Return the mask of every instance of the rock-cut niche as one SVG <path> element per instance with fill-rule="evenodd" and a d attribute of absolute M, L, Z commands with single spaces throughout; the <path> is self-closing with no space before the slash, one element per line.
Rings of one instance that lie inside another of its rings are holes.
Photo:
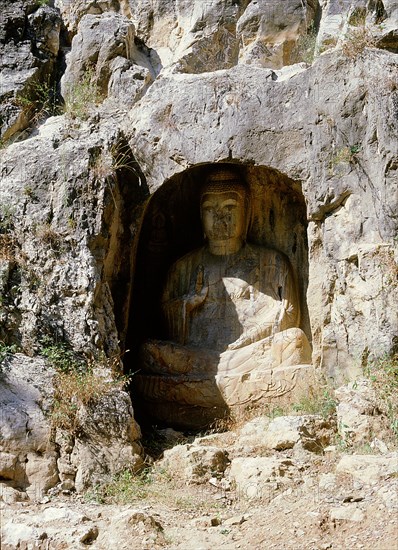
<path fill-rule="evenodd" d="M 264 401 L 287 399 L 299 383 L 305 384 L 311 361 L 311 333 L 305 296 L 308 282 L 308 253 L 305 203 L 300 184 L 269 168 L 224 163 L 197 166 L 168 180 L 152 197 L 145 212 L 138 243 L 127 347 L 131 348 L 133 393 L 136 410 L 141 419 L 182 428 L 200 428 L 238 408 Z"/>

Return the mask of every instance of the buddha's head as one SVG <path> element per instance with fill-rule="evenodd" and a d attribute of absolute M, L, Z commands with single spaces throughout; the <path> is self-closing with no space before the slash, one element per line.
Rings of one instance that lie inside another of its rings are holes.
<path fill-rule="evenodd" d="M 226 255 L 236 253 L 243 245 L 246 238 L 248 213 L 249 209 L 249 198 L 248 191 L 239 174 L 230 168 L 217 168 L 207 176 L 206 182 L 201 192 L 201 215 L 203 230 L 208 241 L 209 251 L 216 255 Z"/>

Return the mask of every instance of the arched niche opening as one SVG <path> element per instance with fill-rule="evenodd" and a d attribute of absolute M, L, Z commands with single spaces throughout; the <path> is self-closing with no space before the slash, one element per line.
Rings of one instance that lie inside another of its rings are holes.
<path fill-rule="evenodd" d="M 169 179 L 151 197 L 144 216 L 138 240 L 127 342 L 127 348 L 130 349 L 128 370 L 135 373 L 141 367 L 136 361 L 143 341 L 152 339 L 167 340 L 169 336 L 161 310 L 161 298 L 169 269 L 177 259 L 202 246 L 205 242 L 200 217 L 200 191 L 208 173 L 216 165 L 208 164 L 194 167 Z M 277 171 L 267 167 L 227 163 L 240 173 L 250 192 L 252 207 L 251 221 L 247 239 L 250 243 L 282 252 L 290 261 L 298 289 L 301 315 L 300 327 L 311 342 L 311 332 L 306 297 L 308 281 L 308 255 L 306 207 L 300 184 Z"/>

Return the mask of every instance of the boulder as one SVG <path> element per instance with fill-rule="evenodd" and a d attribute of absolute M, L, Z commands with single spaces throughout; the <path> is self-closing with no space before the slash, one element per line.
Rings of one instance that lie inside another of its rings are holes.
<path fill-rule="evenodd" d="M 258 417 L 246 423 L 240 428 L 238 438 L 236 444 L 245 448 L 262 449 L 273 449 L 279 451 L 291 449 L 297 446 L 306 450 L 318 453 L 322 453 L 324 448 L 328 445 L 333 432 L 333 428 L 331 424 L 320 416 L 314 415 L 308 415 L 304 416 L 285 416 L 277 417 L 272 420 L 267 417 Z"/>
<path fill-rule="evenodd" d="M 348 505 L 336 508 L 332 508 L 330 511 L 330 519 L 334 521 L 342 521 L 361 522 L 365 519 L 365 515 L 364 511 L 359 508 L 354 504 Z"/>
<path fill-rule="evenodd" d="M 237 35 L 240 39 L 241 47 L 239 53 L 239 62 L 262 67 L 277 69 L 303 60 L 306 52 L 299 51 L 299 39 L 303 36 L 311 36 L 315 42 L 315 30 L 314 26 L 317 7 L 317 2 L 313 1 L 302 2 L 298 0 L 289 0 L 282 3 L 278 3 L 271 0 L 260 0 L 249 4 L 244 13 L 240 18 L 237 25 Z M 305 49 L 305 43 L 301 47 Z"/>
<path fill-rule="evenodd" d="M 336 466 L 336 472 L 341 473 L 350 474 L 353 478 L 361 481 L 367 484 L 374 484 L 380 482 L 381 480 L 396 476 L 398 472 L 398 453 L 394 452 L 383 456 L 369 455 L 344 455 Z"/>
<path fill-rule="evenodd" d="M 301 447 L 307 450 L 321 454 L 324 448 L 329 444 L 332 433 L 332 427 L 328 421 L 324 420 L 321 416 L 312 415 L 302 416 L 278 417 L 272 420 L 268 428 L 263 437 L 263 443 L 266 448 L 278 450 L 283 450 L 293 448 L 299 443 Z"/>
<path fill-rule="evenodd" d="M 376 394 L 371 385 L 371 381 L 362 378 L 350 383 L 335 390 L 335 394 L 338 404 L 336 408 L 337 412 L 337 422 L 339 433 L 344 441 L 349 444 L 363 444 L 369 442 L 375 434 L 382 435 L 383 419 L 377 404 Z M 376 440 L 375 444 L 380 446 Z"/>
<path fill-rule="evenodd" d="M 209 446 L 205 447 L 189 444 L 184 445 L 178 445 L 164 452 L 164 458 L 160 461 L 159 466 L 176 476 L 181 477 L 189 483 L 204 483 L 214 477 L 221 478 L 229 462 L 228 454 L 225 450 L 215 447 Z"/>
<path fill-rule="evenodd" d="M 285 485 L 290 477 L 294 476 L 295 468 L 293 462 L 288 459 L 282 459 L 274 457 L 239 457 L 232 460 L 228 478 L 235 484 L 235 489 L 237 494 L 240 498 L 261 500 L 266 499 L 271 499 L 276 488 Z"/>
<path fill-rule="evenodd" d="M 135 39 L 135 28 L 133 22 L 122 15 L 113 13 L 107 13 L 100 15 L 85 15 L 79 23 L 78 32 L 72 41 L 71 50 L 67 56 L 66 69 L 61 81 L 61 93 L 68 102 L 68 95 L 75 93 L 75 87 L 82 84 L 89 74 L 91 80 L 85 84 L 97 87 L 99 96 L 104 97 L 108 94 L 108 89 L 114 97 L 121 93 L 121 102 L 125 99 L 127 93 L 126 86 L 133 85 L 129 99 L 130 104 L 143 93 L 156 75 L 144 46 L 137 46 Z"/>
<path fill-rule="evenodd" d="M 9 368 L 0 376 L 0 406 L 2 413 L 0 419 L 0 475 L 9 487 L 25 491 L 31 500 L 39 500 L 60 481 L 67 482 L 69 489 L 75 488 L 79 491 L 125 469 L 138 469 L 142 464 L 142 451 L 139 441 L 141 433 L 135 421 L 130 398 L 124 391 L 116 387 L 98 398 L 92 407 L 78 407 L 76 430 L 68 432 L 51 422 L 54 397 L 53 379 L 56 372 L 41 358 L 31 358 L 18 353 L 6 359 Z M 8 493 L 6 499 L 19 497 Z"/>

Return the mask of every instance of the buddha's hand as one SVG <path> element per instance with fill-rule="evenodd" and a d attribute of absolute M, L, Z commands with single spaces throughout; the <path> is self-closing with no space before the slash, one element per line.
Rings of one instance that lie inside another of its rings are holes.
<path fill-rule="evenodd" d="M 255 325 L 246 330 L 236 341 L 228 345 L 228 349 L 231 350 L 239 349 L 259 341 L 262 340 L 265 342 L 271 341 L 270 333 L 272 328 L 269 326 L 265 326 Z"/>
<path fill-rule="evenodd" d="M 203 304 L 206 299 L 208 295 L 209 290 L 209 286 L 204 274 L 204 270 L 203 266 L 199 266 L 196 279 L 195 286 L 189 294 L 185 296 L 184 302 L 185 302 L 186 311 L 189 312 L 193 310 Z"/>

